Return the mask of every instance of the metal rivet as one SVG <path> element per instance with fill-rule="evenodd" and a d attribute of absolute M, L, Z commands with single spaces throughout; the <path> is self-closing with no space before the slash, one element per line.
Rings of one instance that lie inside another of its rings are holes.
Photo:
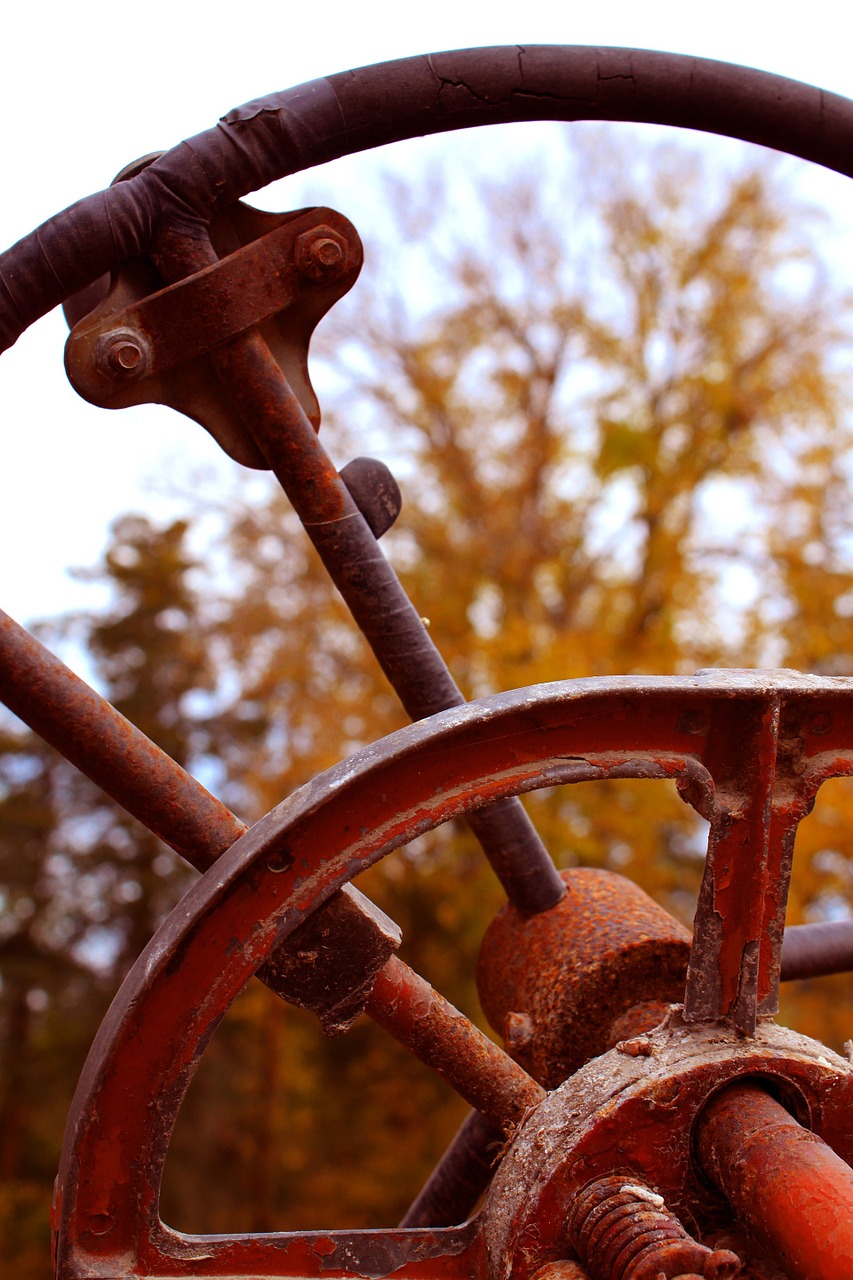
<path fill-rule="evenodd" d="M 287 851 L 283 850 L 270 855 L 266 864 L 269 871 L 275 874 L 280 874 L 287 871 L 292 867 L 294 859 L 292 855 Z"/>

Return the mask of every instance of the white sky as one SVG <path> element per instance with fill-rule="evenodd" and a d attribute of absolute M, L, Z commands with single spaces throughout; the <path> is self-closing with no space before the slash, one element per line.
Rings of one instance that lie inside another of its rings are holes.
<path fill-rule="evenodd" d="M 811 0 L 810 4 L 724 0 L 702 6 L 655 0 L 507 4 L 499 0 L 430 0 L 420 7 L 382 0 L 253 1 L 244 6 L 148 0 L 141 4 L 43 0 L 2 16 L 3 199 L 0 203 L 0 248 L 4 248 L 62 207 L 104 186 L 126 162 L 208 127 L 230 107 L 269 92 L 353 66 L 429 51 L 488 44 L 543 43 L 605 44 L 664 49 L 761 67 L 853 97 L 853 66 L 839 0 Z M 143 485 L 146 478 L 188 456 L 203 465 L 222 456 L 200 427 L 163 408 L 114 413 L 92 409 L 77 398 L 64 380 L 61 357 L 66 331 L 59 312 L 40 321 L 0 362 L 0 605 L 23 621 L 79 604 L 82 588 L 68 581 L 66 567 L 96 561 L 113 516 L 132 507 L 163 515 L 168 508 Z M 813 195 L 835 206 L 848 198 L 841 215 L 853 236 L 853 187 L 840 177 L 821 178 L 815 170 Z M 288 208 L 292 201 L 280 188 L 270 207 Z M 343 190 L 337 207 L 350 213 Z M 358 176 L 357 159 L 344 173 Z"/>

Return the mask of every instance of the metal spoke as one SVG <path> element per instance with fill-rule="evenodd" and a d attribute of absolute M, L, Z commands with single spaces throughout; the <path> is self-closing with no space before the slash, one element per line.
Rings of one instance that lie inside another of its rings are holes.
<path fill-rule="evenodd" d="M 545 1098 L 545 1090 L 502 1050 L 423 979 L 396 956 L 392 956 L 379 973 L 365 1009 L 369 1016 L 441 1076 L 488 1120 L 505 1132 L 518 1124 L 526 1113 Z"/>

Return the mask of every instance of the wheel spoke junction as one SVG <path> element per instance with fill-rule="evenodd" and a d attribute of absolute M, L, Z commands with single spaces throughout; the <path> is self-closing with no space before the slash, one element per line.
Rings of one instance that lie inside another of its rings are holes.
<path fill-rule="evenodd" d="M 207 1237 L 182 1237 L 158 1221 L 157 1195 L 167 1140 L 189 1078 L 215 1024 L 254 972 L 284 954 L 282 943 L 311 920 L 359 871 L 424 830 L 479 805 L 537 787 L 605 777 L 671 777 L 706 814 L 729 800 L 715 793 L 715 715 L 729 711 L 746 687 L 753 702 L 779 702 L 781 724 L 797 729 L 805 746 L 796 773 L 807 798 L 821 778 L 853 770 L 847 742 L 853 740 L 853 681 L 795 678 L 786 673 L 712 673 L 695 678 L 582 680 L 500 695 L 407 727 L 304 786 L 236 842 L 197 883 L 134 967 L 94 1046 L 73 1107 L 62 1164 L 59 1247 L 66 1277 L 81 1276 L 82 1259 L 135 1256 L 140 1274 L 171 1274 Z M 356 987 L 372 1015 L 440 1072 L 492 1122 L 505 1129 L 522 1127 L 529 1108 L 538 1116 L 542 1091 L 523 1070 L 478 1034 L 392 953 L 399 939 L 388 925 L 383 950 L 371 951 Z M 238 1263 L 260 1274 L 287 1249 L 300 1250 L 290 1237 L 247 1238 L 241 1243 L 205 1242 L 211 1252 L 202 1275 L 238 1274 Z M 734 877 L 753 876 L 753 849 L 740 848 Z M 339 1028 L 353 1012 L 339 1001 L 328 1009 L 329 1024 Z M 739 916 L 731 931 L 744 952 L 750 943 Z M 108 1167 L 104 1164 L 103 1131 L 117 1133 Z M 365 930 L 372 937 L 383 929 L 375 918 Z M 112 1169 L 128 1171 L 118 1182 Z M 797 813 L 809 807 L 801 796 Z"/>

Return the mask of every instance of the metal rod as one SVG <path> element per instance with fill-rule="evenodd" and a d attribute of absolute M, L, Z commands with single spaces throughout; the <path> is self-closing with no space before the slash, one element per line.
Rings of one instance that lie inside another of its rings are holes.
<path fill-rule="evenodd" d="M 853 919 L 792 926 L 786 929 L 783 942 L 782 955 L 781 980 L 785 981 L 824 976 L 853 970 Z"/>
<path fill-rule="evenodd" d="M 202 873 L 248 829 L 245 825 L 168 755 L 22 627 L 0 609 L 0 700 L 108 795 Z M 343 1007 L 354 1018 L 364 1003 L 349 1004 L 348 993 L 361 989 L 398 939 L 388 941 L 394 927 L 351 885 L 319 908 L 313 921 L 323 931 L 329 951 L 338 959 L 332 991 L 326 991 L 321 980 L 329 972 L 315 963 L 310 974 L 288 940 L 270 956 L 257 975 L 279 998 L 312 1008 L 328 1031 Z"/>
<path fill-rule="evenodd" d="M 17 622 L 0 610 L 0 697 L 13 712 L 134 817 L 201 872 L 244 833 L 247 827 L 205 788 Z"/>
<path fill-rule="evenodd" d="M 735 1083 L 713 1097 L 698 1119 L 698 1152 L 705 1172 L 725 1196 L 739 1218 L 748 1225 L 756 1237 L 796 1280 L 838 1280 L 853 1273 L 853 1171 L 820 1137 L 799 1125 L 792 1115 L 756 1083 L 748 1081 Z"/>
<path fill-rule="evenodd" d="M 488 1120 L 504 1132 L 518 1124 L 526 1113 L 542 1101 L 546 1093 L 527 1073 L 416 973 L 397 957 L 393 955 L 380 971 L 365 1008 L 372 1019 L 444 1079 Z"/>
<path fill-rule="evenodd" d="M 331 578 L 410 717 L 417 720 L 464 703 L 464 699 L 420 617 L 319 440 L 302 407 L 260 334 L 250 331 L 210 353 L 216 372 L 296 511 Z M 512 903 L 524 914 L 536 914 L 558 903 L 566 889 L 545 847 L 518 799 L 513 798 L 466 818 Z M 200 258 L 195 268 L 207 264 Z"/>

